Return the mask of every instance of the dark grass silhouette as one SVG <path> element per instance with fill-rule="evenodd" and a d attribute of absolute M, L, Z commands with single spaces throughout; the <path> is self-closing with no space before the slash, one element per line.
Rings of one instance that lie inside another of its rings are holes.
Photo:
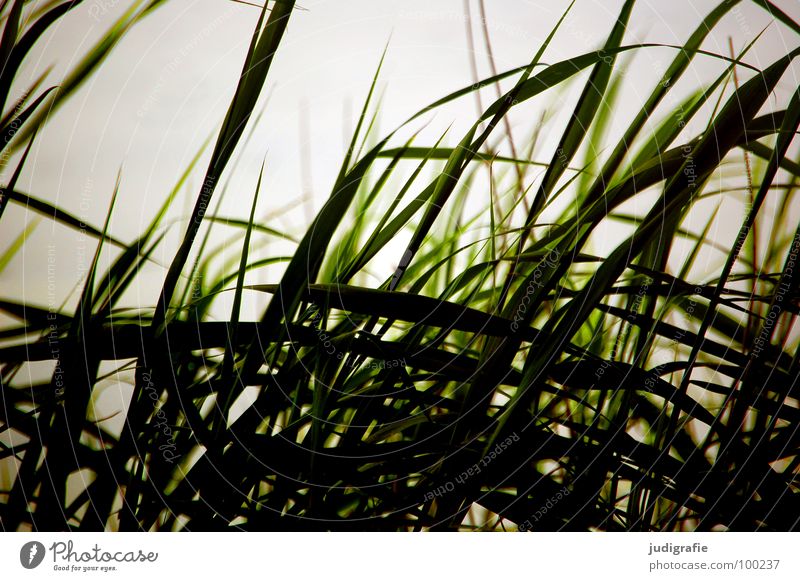
<path fill-rule="evenodd" d="M 113 247 L 116 259 L 106 272 L 93 263 L 78 303 L 56 313 L 21 297 L 5 297 L 0 307 L 15 322 L 1 331 L 0 455 L 11 485 L 0 493 L 0 519 L 4 530 L 515 530 L 794 530 L 800 517 L 798 489 L 798 305 L 800 230 L 795 209 L 799 169 L 792 146 L 800 117 L 800 94 L 795 90 L 784 110 L 771 98 L 779 81 L 793 83 L 794 50 L 761 71 L 730 55 L 715 55 L 726 69 L 672 109 L 666 99 L 720 19 L 741 2 L 723 1 L 672 54 L 672 63 L 616 143 L 605 144 L 607 120 L 619 105 L 624 56 L 655 48 L 622 42 L 634 2 L 625 2 L 603 48 L 546 65 L 541 60 L 556 27 L 528 64 L 481 81 L 486 86 L 507 78 L 513 85 L 485 108 L 456 146 L 390 143 L 393 134 L 371 136 L 376 113 L 371 90 L 329 198 L 288 257 L 253 258 L 258 237 L 285 235 L 255 220 L 257 187 L 247 221 L 208 215 L 243 135 L 296 6 L 284 0 L 264 8 L 182 242 L 165 274 L 159 303 L 137 312 L 117 306 L 163 238 L 165 212 L 184 182 L 178 183 L 149 227 L 132 243 L 116 240 L 104 227 L 84 227 L 100 247 Z M 23 103 L 7 102 L 19 65 L 46 28 L 79 2 L 61 3 L 21 27 L 22 0 L 5 2 L 0 96 L 5 104 L 2 133 L 15 135 L 6 149 L 30 147 L 47 114 L 87 78 L 126 29 L 158 3 L 144 4 L 111 32 L 61 88 L 33 87 Z M 537 157 L 536 130 L 505 157 L 498 150 L 511 131 L 503 121 L 510 110 L 571 82 L 583 88 L 554 151 Z M 136 379 L 121 435 L 111 435 L 89 411 L 103 362 L 115 362 Z M 73 228 L 83 227 L 79 219 L 15 187 L 27 150 L 2 193 L 0 208 L 17 203 Z M 719 242 L 711 230 L 718 213 L 707 206 L 730 195 L 749 200 L 734 243 Z M 219 266 L 207 229 L 222 223 L 240 232 L 242 253 L 238 263 Z M 399 233 L 411 234 L 394 273 L 379 285 L 365 275 Z M 609 223 L 625 235 L 612 251 L 596 254 L 590 236 Z M 484 212 L 468 215 L 464 199 L 491 167 Z M 240 319 L 244 295 L 267 294 L 269 306 L 255 322 Z M 275 284 L 248 285 L 246 275 L 269 264 L 285 264 Z M 26 383 L 25 364 L 55 360 L 51 381 Z M 228 321 L 213 320 L 208 313 L 222 293 L 234 298 Z M 636 216 L 623 205 L 644 192 L 658 193 L 648 211 Z M 755 2 L 799 36 L 800 27 L 766 0 Z M 423 110 L 410 121 L 477 90 L 471 84 Z M 767 200 L 783 219 L 769 223 L 762 214 Z M 251 404 L 236 403 L 246 387 L 258 388 Z M 67 484 L 76 471 L 91 475 L 83 485 Z"/>

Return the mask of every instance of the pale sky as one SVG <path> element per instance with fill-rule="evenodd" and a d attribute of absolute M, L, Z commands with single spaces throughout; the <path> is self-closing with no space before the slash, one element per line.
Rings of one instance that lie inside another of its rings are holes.
<path fill-rule="evenodd" d="M 112 234 L 130 242 L 141 231 L 206 136 L 215 135 L 233 92 L 259 8 L 224 0 L 170 0 L 132 29 L 92 79 L 55 116 L 39 136 L 18 188 L 59 205 L 98 227 L 103 223 L 118 171 L 122 171 L 120 196 L 112 221 Z M 378 86 L 383 95 L 379 134 L 390 130 L 426 104 L 472 82 L 462 0 L 346 0 L 305 0 L 293 15 L 268 78 L 268 104 L 251 143 L 237 154 L 241 158 L 236 173 L 227 172 L 232 185 L 222 215 L 246 217 L 262 159 L 267 166 L 258 215 L 299 203 L 297 210 L 273 217 L 271 225 L 299 234 L 328 194 L 342 158 L 345 139 L 364 98 L 383 49 L 388 44 L 388 53 Z M 0 274 L 4 294 L 41 303 L 66 298 L 95 249 L 92 242 L 45 219 L 38 225 L 25 247 Z M 487 0 L 489 31 L 498 70 L 527 64 L 568 4 L 564 1 Z M 18 89 L 52 64 L 54 84 L 128 6 L 127 0 L 87 0 L 55 28 L 38 54 L 26 63 Z M 641 0 L 631 16 L 626 43 L 646 41 L 681 45 L 716 1 Z M 578 0 L 544 59 L 553 62 L 598 48 L 607 35 L 622 1 Z M 728 35 L 738 51 L 770 22 L 770 16 L 747 0 L 722 22 L 703 48 L 728 55 Z M 621 112 L 633 112 L 674 55 L 670 48 L 638 53 L 627 76 Z M 417 144 L 430 144 L 450 124 L 453 144 L 475 117 L 475 101 L 470 96 L 438 112 Z M 747 61 L 762 68 L 797 44 L 797 37 L 778 24 L 770 26 Z M 6 210 L 0 242 L 5 248 L 33 216 L 14 204 Z M 709 81 L 722 65 L 708 57 L 698 57 L 684 78 L 688 87 Z M 544 94 L 533 107 L 511 117 L 517 137 L 524 137 L 532 131 L 533 111 L 553 103 L 554 94 Z M 48 244 L 56 244 L 59 286 L 54 300 L 43 293 Z M 192 176 L 192 186 L 175 205 L 172 217 L 184 216 L 200 185 L 210 149 Z M 133 303 L 153 305 L 163 272 L 156 270 Z M 312 200 L 303 206 L 304 177 L 299 161 L 303 148 L 309 152 Z M 481 77 L 491 74 L 480 29 L 473 29 Z M 168 264 L 185 224 L 178 224 L 157 259 Z M 797 85 L 797 62 L 778 92 L 780 101 Z M 776 0 L 776 5 L 800 20 L 798 0 Z M 491 87 L 484 92 L 484 106 L 494 94 Z M 625 124 L 624 115 L 613 120 L 618 128 Z M 478 18 L 478 4 L 472 0 L 472 15 Z M 307 130 L 301 131 L 302 116 L 307 114 Z M 553 152 L 544 147 L 543 162 Z M 576 96 L 562 93 L 559 100 Z"/>

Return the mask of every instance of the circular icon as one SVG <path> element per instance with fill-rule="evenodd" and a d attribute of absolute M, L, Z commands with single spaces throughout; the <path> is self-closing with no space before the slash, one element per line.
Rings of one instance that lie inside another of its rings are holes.
<path fill-rule="evenodd" d="M 45 556 L 45 548 L 43 544 L 37 541 L 32 541 L 24 544 L 20 551 L 20 561 L 23 567 L 27 569 L 33 569 L 40 565 Z"/>

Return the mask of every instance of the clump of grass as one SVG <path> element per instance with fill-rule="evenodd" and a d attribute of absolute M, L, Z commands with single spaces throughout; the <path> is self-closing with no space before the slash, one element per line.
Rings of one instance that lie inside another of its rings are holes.
<path fill-rule="evenodd" d="M 9 296 L 0 307 L 20 322 L 3 330 L 0 460 L 9 476 L 0 495 L 0 518 L 5 529 L 221 530 L 225 529 L 538 530 L 794 530 L 800 510 L 797 488 L 797 333 L 800 227 L 792 213 L 800 170 L 791 147 L 800 121 L 800 92 L 795 88 L 785 109 L 772 109 L 774 89 L 792 68 L 797 48 L 761 71 L 745 63 L 742 56 L 714 55 L 726 68 L 671 109 L 665 103 L 715 27 L 739 2 L 724 1 L 699 24 L 617 140 L 608 145 L 606 129 L 621 90 L 622 57 L 656 47 L 623 43 L 634 2 L 625 2 L 602 48 L 547 65 L 541 60 L 560 26 L 550 32 L 529 63 L 481 81 L 484 87 L 508 78 L 515 83 L 484 108 L 454 148 L 445 137 L 425 146 L 417 136 L 398 147 L 393 141 L 404 129 L 446 103 L 474 95 L 475 84 L 440 99 L 385 136 L 374 136 L 373 82 L 331 194 L 289 256 L 256 257 L 257 235 L 282 235 L 255 220 L 260 177 L 247 220 L 224 221 L 239 231 L 243 247 L 237 262 L 220 265 L 207 234 L 196 243 L 203 224 L 217 228 L 222 218 L 206 214 L 248 122 L 295 7 L 291 0 L 264 6 L 184 237 L 167 272 L 157 305 L 134 312 L 117 306 L 164 237 L 163 217 L 191 167 L 138 240 L 126 245 L 103 228 L 88 228 L 99 244 L 118 248 L 112 267 L 99 273 L 96 257 L 76 308 L 55 313 Z M 502 156 L 497 143 L 514 138 L 504 120 L 511 111 L 577 80 L 583 87 L 553 150 L 540 155 L 536 132 Z M 128 376 L 135 384 L 120 433 L 112 433 L 90 411 L 100 382 L 115 374 Z M 749 204 L 733 243 L 712 237 L 722 198 L 748 195 Z M 13 188 L 25 154 L 2 199 L 25 203 L 67 226 L 78 227 L 77 218 Z M 6 5 L 5 59 L 18 45 L 19 2 Z M 267 308 L 257 320 L 241 319 L 245 295 L 268 296 Z M 55 360 L 51 381 L 26 382 L 24 366 Z M 247 284 L 251 272 L 283 263 L 282 275 L 269 284 Z M 214 321 L 209 312 L 225 294 L 234 296 L 228 320 Z M 599 233 L 609 226 L 622 234 L 611 249 L 597 252 Z M 800 27 L 766 0 L 756 2 L 799 35 Z M 767 199 L 785 218 L 769 224 L 761 218 Z M 34 137 L 39 117 L 26 115 L 24 139 Z M 395 272 L 382 272 L 378 257 L 394 253 Z M 468 212 L 477 188 L 483 195 L 482 211 Z M 732 164 L 745 186 L 724 178 Z M 646 211 L 631 213 L 631 202 L 641 202 Z M 74 474 L 91 475 L 76 489 Z M 393 244 L 402 234 L 407 243 L 397 252 Z"/>

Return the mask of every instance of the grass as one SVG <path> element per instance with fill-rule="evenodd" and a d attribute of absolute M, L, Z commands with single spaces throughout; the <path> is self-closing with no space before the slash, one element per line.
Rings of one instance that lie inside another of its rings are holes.
<path fill-rule="evenodd" d="M 624 41 L 635 1 L 624 2 L 602 48 L 555 62 L 542 61 L 562 22 L 532 52 L 532 61 L 481 82 L 499 90 L 453 147 L 450 134 L 425 145 L 419 132 L 399 146 L 396 138 L 450 102 L 477 96 L 475 83 L 438 100 L 390 133 L 377 135 L 376 75 L 330 195 L 305 232 L 295 238 L 256 218 L 260 176 L 247 217 L 220 217 L 215 208 L 263 91 L 270 82 L 270 64 L 298 11 L 292 0 L 266 4 L 259 16 L 236 89 L 156 304 L 125 308 L 122 300 L 165 239 L 167 211 L 198 161 L 192 162 L 138 240 L 126 244 L 108 232 L 114 201 L 104 227 L 94 227 L 15 185 L 46 116 L 88 78 L 124 33 L 159 2 L 134 4 L 60 87 L 33 86 L 22 103 L 8 103 L 16 72 L 44 30 L 79 2 L 53 3 L 29 18 L 22 0 L 3 2 L 2 133 L 14 132 L 7 150 L 23 151 L 0 202 L 20 204 L 70 228 L 81 228 L 96 241 L 95 257 L 77 303 L 55 311 L 16 296 L 0 301 L 9 323 L 1 332 L 0 519 L 4 530 L 795 530 L 800 518 L 797 388 L 800 230 L 796 212 L 799 169 L 793 144 L 800 120 L 800 92 L 795 86 L 784 108 L 774 96 L 778 83 L 792 82 L 797 48 L 762 69 L 747 64 L 748 45 L 740 54 L 710 54 L 701 48 L 719 21 L 743 2 L 723 1 L 705 17 L 683 46 L 671 48 L 671 64 L 614 141 L 608 126 L 625 90 L 626 58 L 665 47 Z M 542 144 L 536 127 L 522 140 L 507 121 L 511 111 L 576 88 L 577 100 L 561 127 L 542 115 L 558 146 Z M 106 382 L 134 383 L 119 434 L 97 412 L 95 401 Z M 724 69 L 675 99 L 672 91 L 700 54 Z M 732 241 L 717 233 L 728 200 L 744 201 L 745 208 Z M 234 232 L 224 245 L 241 244 L 239 257 L 224 261 L 209 232 Z M 295 247 L 289 255 L 262 255 L 264 237 L 283 239 Z M 754 1 L 800 38 L 800 26 L 766 0 Z M 256 320 L 243 319 L 243 300 L 262 296 L 267 306 Z M 36 383 L 27 369 L 50 362 L 49 379 Z M 280 272 L 270 284 L 253 284 L 251 275 Z M 115 259 L 101 272 L 98 257 L 107 246 Z M 210 314 L 223 303 L 233 305 L 223 322 Z M 23 234 L 8 245 L 11 255 L 28 243 Z M 607 232 L 619 234 L 609 249 Z"/>

